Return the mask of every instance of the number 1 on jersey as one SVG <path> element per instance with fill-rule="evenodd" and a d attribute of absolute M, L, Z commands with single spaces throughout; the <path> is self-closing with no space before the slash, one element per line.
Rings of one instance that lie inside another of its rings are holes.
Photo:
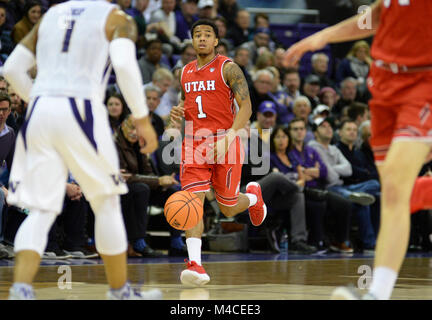
<path fill-rule="evenodd" d="M 67 29 L 63 43 L 63 47 L 62 52 L 68 52 L 69 45 L 72 32 L 75 24 L 75 20 L 72 20 L 71 22 L 70 20 L 70 24 Z"/>
<path fill-rule="evenodd" d="M 203 112 L 202 100 L 202 96 L 198 95 L 195 101 L 197 103 L 198 107 L 198 112 L 199 110 L 198 117 L 200 119 L 205 118 L 207 117 L 206 113 Z"/>

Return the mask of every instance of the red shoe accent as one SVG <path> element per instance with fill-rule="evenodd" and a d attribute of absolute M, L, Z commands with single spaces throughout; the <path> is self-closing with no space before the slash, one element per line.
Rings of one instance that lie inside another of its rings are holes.
<path fill-rule="evenodd" d="M 266 217 L 267 211 L 267 209 L 262 197 L 261 188 L 259 184 L 255 182 L 251 182 L 247 184 L 246 189 L 246 193 L 249 193 L 254 194 L 257 196 L 257 200 L 256 204 L 248 208 L 251 222 L 254 226 L 258 226 L 262 224 Z"/>
<path fill-rule="evenodd" d="M 432 209 L 432 177 L 427 176 L 423 176 L 416 179 L 416 181 L 412 192 L 410 205 L 410 209 L 411 213 L 414 213 L 421 210 L 428 209 Z"/>
<path fill-rule="evenodd" d="M 198 265 L 195 261 L 190 261 L 186 259 L 184 261 L 186 262 L 187 270 L 194 271 L 200 274 L 206 274 L 206 272 L 203 266 Z"/>

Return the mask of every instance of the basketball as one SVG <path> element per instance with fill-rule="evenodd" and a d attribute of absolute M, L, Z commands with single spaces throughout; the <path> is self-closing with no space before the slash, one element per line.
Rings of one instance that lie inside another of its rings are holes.
<path fill-rule="evenodd" d="M 170 196 L 166 202 L 164 208 L 164 214 L 167 221 L 173 228 L 180 230 L 188 230 L 196 226 L 198 222 L 202 219 L 203 213 L 203 206 L 201 200 L 194 194 L 187 191 L 178 191 Z"/>

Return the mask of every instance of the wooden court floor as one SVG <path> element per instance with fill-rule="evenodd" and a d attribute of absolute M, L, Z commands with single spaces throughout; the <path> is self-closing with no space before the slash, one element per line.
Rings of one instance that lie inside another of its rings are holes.
<path fill-rule="evenodd" d="M 334 287 L 350 283 L 357 287 L 367 285 L 368 277 L 367 270 L 373 266 L 373 258 L 347 259 L 340 258 L 328 259 L 288 260 L 258 261 L 203 262 L 211 281 L 206 287 L 192 288 L 181 285 L 179 275 L 184 268 L 184 263 L 141 263 L 135 264 L 130 259 L 129 278 L 134 283 L 143 283 L 141 289 L 159 288 L 163 291 L 164 299 L 171 300 L 327 300 Z M 89 265 L 76 265 L 68 266 L 62 265 L 42 266 L 35 280 L 35 286 L 37 299 L 62 300 L 104 300 L 107 289 L 103 265 L 99 264 Z M 404 263 L 392 297 L 397 300 L 432 300 L 432 258 L 407 258 Z M 0 270 L 0 299 L 6 299 L 12 279 L 13 266 L 2 266 Z M 70 278 L 66 278 L 66 268 L 69 272 Z"/>

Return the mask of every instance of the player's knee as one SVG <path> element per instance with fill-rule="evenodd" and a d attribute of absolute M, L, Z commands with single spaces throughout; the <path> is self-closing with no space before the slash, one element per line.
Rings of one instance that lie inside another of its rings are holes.
<path fill-rule="evenodd" d="M 20 227 L 15 238 L 14 248 L 15 252 L 26 250 L 36 251 L 41 257 L 46 246 L 50 229 L 54 222 L 57 216 L 57 213 L 49 211 L 31 210 L 31 212 L 27 218 L 24 221 Z"/>
<path fill-rule="evenodd" d="M 121 209 L 119 195 L 108 195 L 95 198 L 90 201 L 92 207 L 95 215 L 95 237 L 96 247 L 99 253 L 107 255 L 116 255 L 125 252 L 127 248 L 127 239 Z"/>
<path fill-rule="evenodd" d="M 237 212 L 231 207 L 226 206 L 219 204 L 219 207 L 221 211 L 224 215 L 224 216 L 228 217 L 232 217 L 232 216 L 236 215 Z"/>

